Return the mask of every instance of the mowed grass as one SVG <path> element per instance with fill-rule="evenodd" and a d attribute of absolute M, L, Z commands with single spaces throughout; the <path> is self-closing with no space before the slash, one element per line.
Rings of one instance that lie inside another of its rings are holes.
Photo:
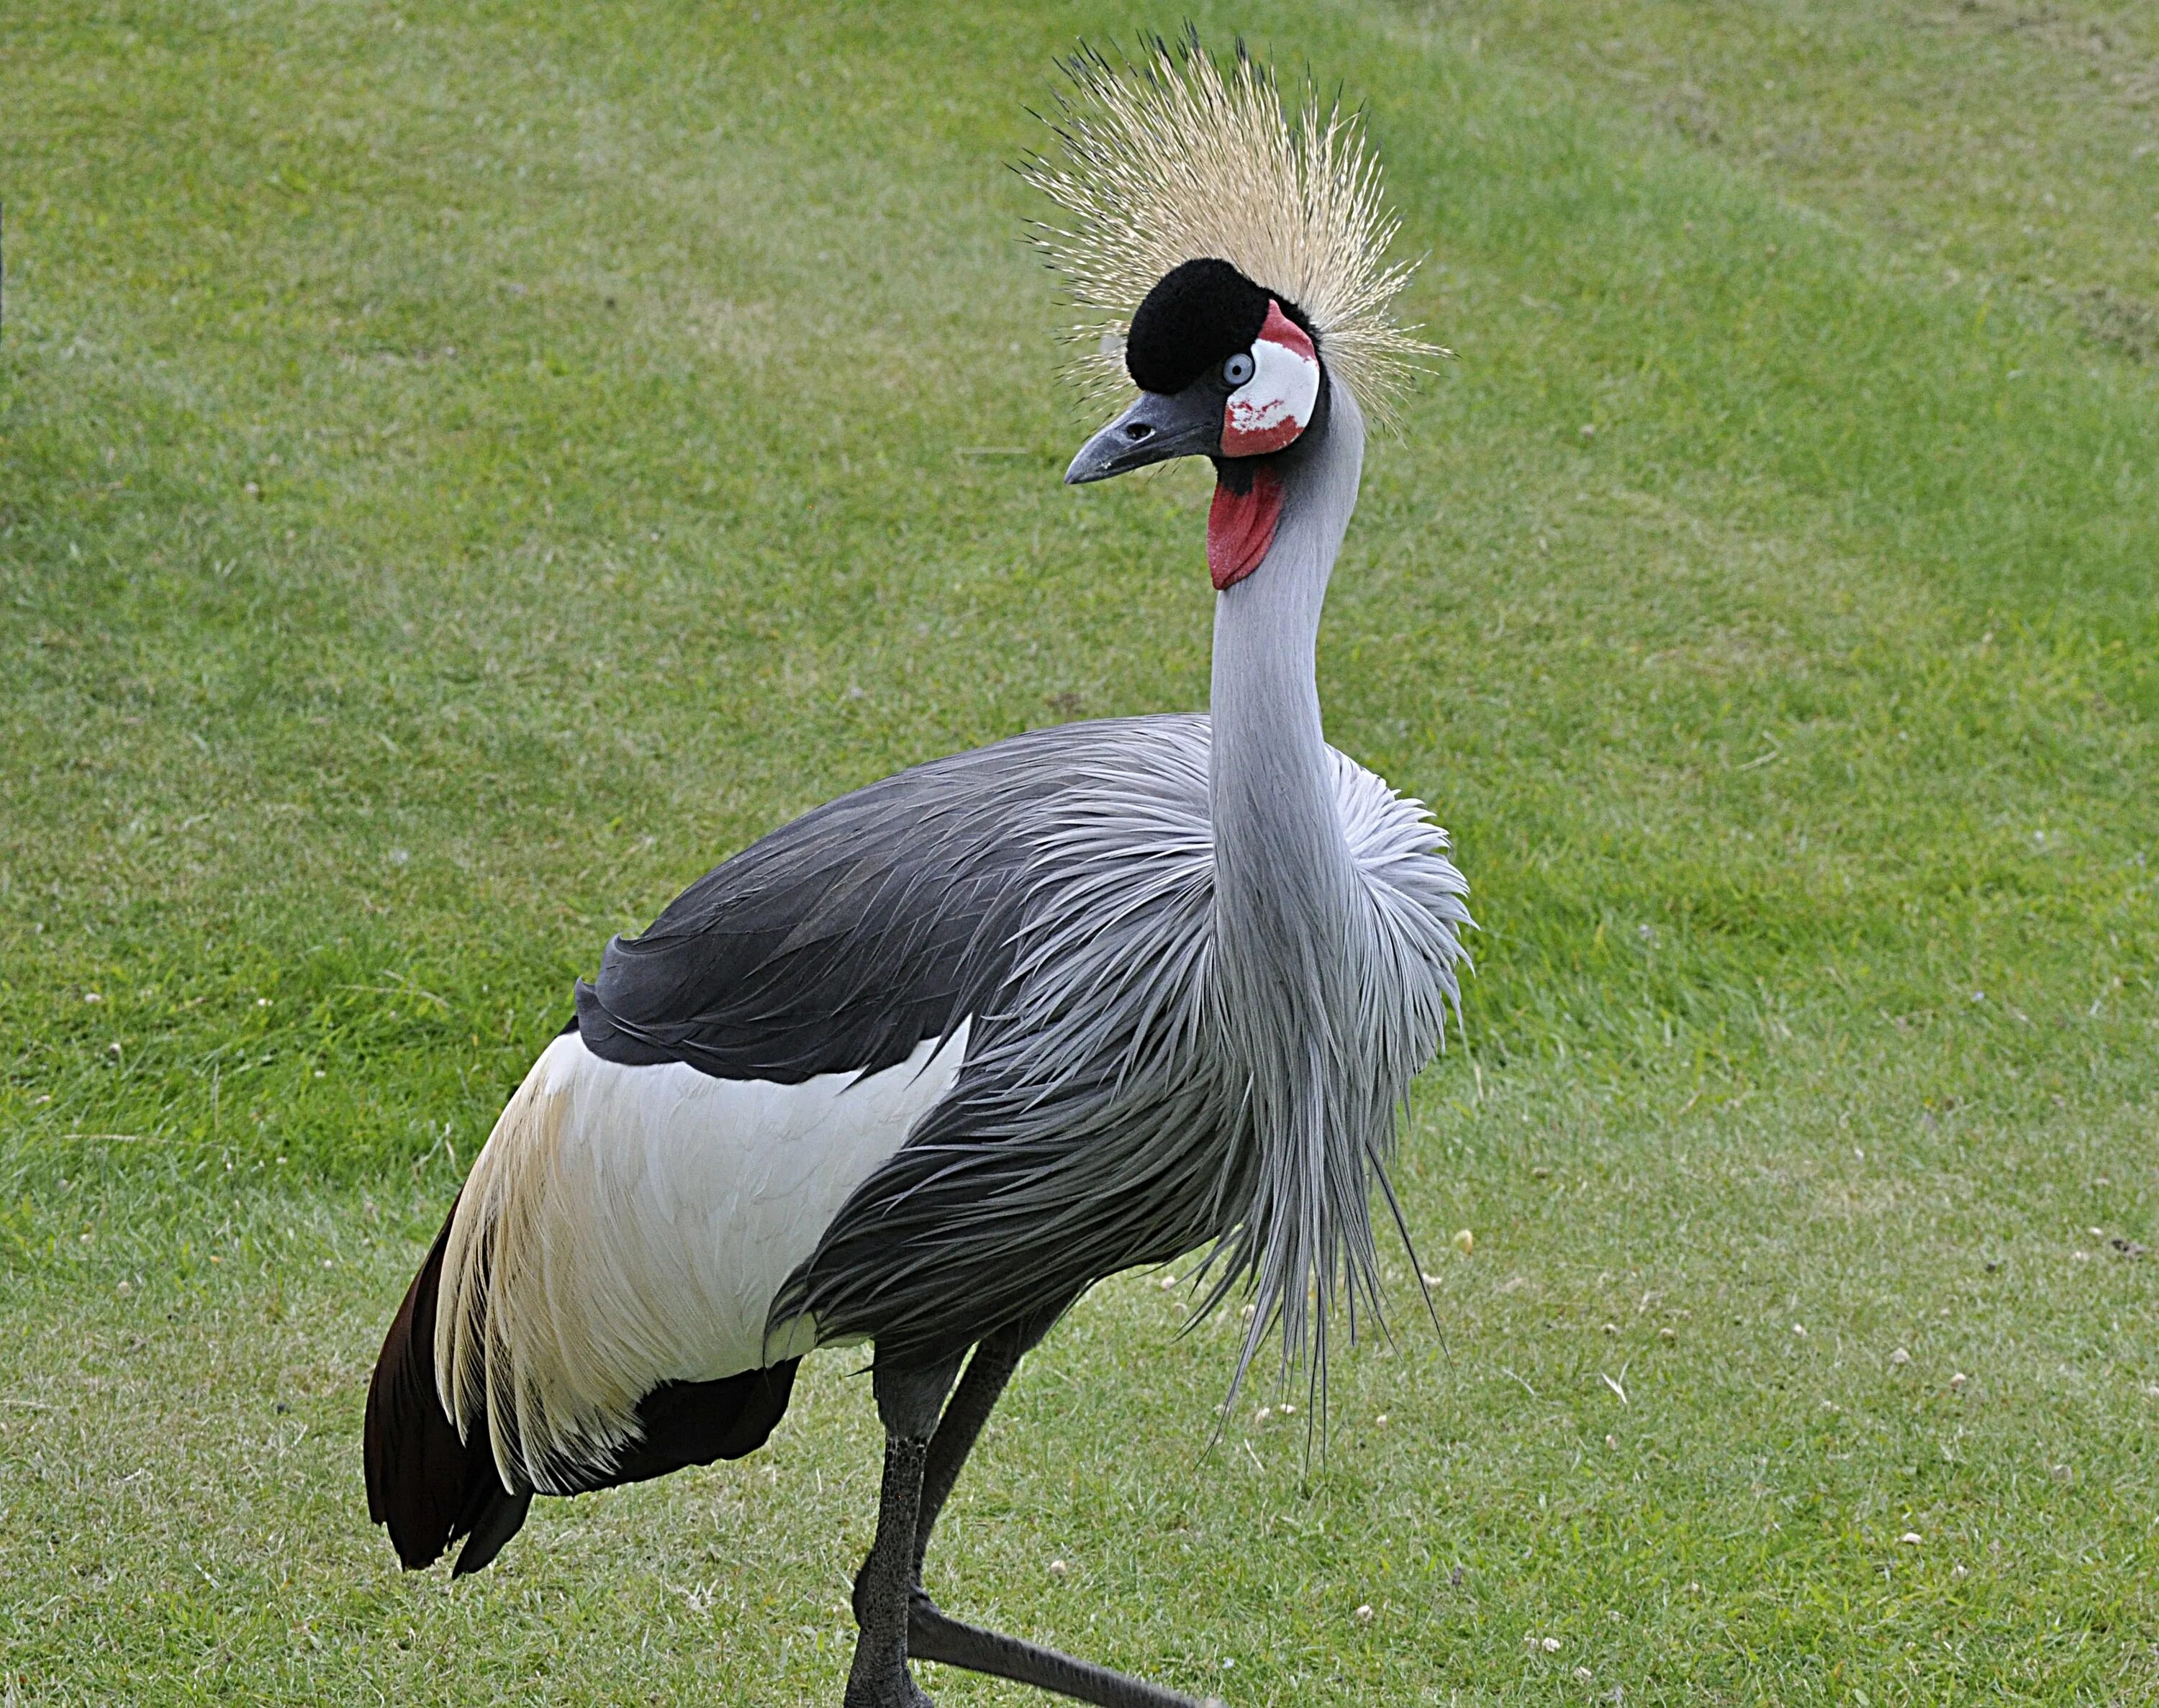
<path fill-rule="evenodd" d="M 1199 23 L 1364 98 L 1421 272 L 1411 312 L 1458 351 L 1374 456 L 1323 640 L 1330 734 L 1450 825 L 1482 923 L 1464 1037 L 1426 1079 L 1399 1171 L 1445 1338 L 1396 1260 L 1393 1334 L 1341 1359 L 1325 1453 L 1261 1392 L 1213 1440 L 1235 1325 L 1178 1335 L 1183 1294 L 1136 1276 L 1099 1289 L 1028 1364 L 956 1499 L 931 1576 L 950 1607 L 1234 1703 L 2141 1701 L 2155 1698 L 2155 930 L 2159 400 L 2146 344 L 2159 162 L 2141 13 L 2068 0 L 2030 26 L 1991 6 L 1477 4 L 1198 8 Z M 0 13 L 0 167 L 10 261 L 0 387 L 0 1694 L 21 1702 L 836 1702 L 852 1638 L 845 1589 L 872 1524 L 877 1442 L 858 1358 L 827 1356 L 765 1453 L 642 1488 L 543 1506 L 489 1574 L 406 1577 L 364 1516 L 360 1398 L 378 1335 L 477 1143 L 603 944 L 762 829 L 900 764 L 1062 718 L 1203 704 L 1209 614 L 1196 469 L 1069 493 L 1057 476 L 1088 418 L 1056 380 L 1057 297 L 1019 239 L 1029 201 L 1005 166 L 1036 142 L 1054 52 L 1131 23 L 1113 8 L 159 5 L 149 0 Z M 943 1701 L 1017 1702 L 1016 1690 L 929 1669 Z"/>

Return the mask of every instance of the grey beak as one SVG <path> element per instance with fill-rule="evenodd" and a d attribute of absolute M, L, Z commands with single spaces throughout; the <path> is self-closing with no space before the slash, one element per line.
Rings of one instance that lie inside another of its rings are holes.
<path fill-rule="evenodd" d="M 1224 398 L 1221 389 L 1203 381 L 1175 396 L 1144 391 L 1126 411 L 1094 435 L 1074 457 L 1064 477 L 1067 484 L 1088 484 L 1181 456 L 1219 453 Z"/>

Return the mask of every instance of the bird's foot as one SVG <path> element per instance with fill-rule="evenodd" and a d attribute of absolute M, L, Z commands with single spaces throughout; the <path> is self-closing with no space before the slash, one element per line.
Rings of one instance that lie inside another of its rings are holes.
<path fill-rule="evenodd" d="M 1002 1677 L 1105 1708 L 1224 1708 L 1217 1698 L 1201 1702 L 1188 1695 L 1001 1633 L 968 1625 L 942 1612 L 918 1583 L 909 1593 L 908 1652 L 911 1656 Z"/>

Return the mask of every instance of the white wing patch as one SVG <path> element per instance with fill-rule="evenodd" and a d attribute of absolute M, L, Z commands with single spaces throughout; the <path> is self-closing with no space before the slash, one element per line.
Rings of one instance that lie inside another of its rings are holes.
<path fill-rule="evenodd" d="M 465 1183 L 445 1252 L 434 1344 L 438 1390 L 462 1434 L 485 1421 L 505 1485 L 556 1492 L 559 1470 L 606 1466 L 631 1436 L 637 1400 L 662 1381 L 712 1379 L 765 1364 L 764 1332 L 770 1301 L 859 1183 L 898 1148 L 916 1121 L 950 1089 L 966 1053 L 965 1022 L 944 1042 L 924 1041 L 906 1061 L 872 1074 L 825 1074 L 796 1084 L 717 1079 L 681 1064 L 627 1067 L 595 1057 L 574 1032 L 553 1040 L 504 1110 Z"/>

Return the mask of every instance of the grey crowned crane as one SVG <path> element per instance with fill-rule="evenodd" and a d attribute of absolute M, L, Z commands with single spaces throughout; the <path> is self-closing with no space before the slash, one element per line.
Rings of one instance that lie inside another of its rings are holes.
<path fill-rule="evenodd" d="M 1203 1311 L 1242 1291 L 1254 1305 L 1234 1384 L 1278 1323 L 1282 1361 L 1322 1383 L 1333 1306 L 1378 1307 L 1370 1208 L 1411 1080 L 1436 1051 L 1454 999 L 1465 888 L 1426 810 L 1325 743 L 1314 667 L 1323 598 L 1358 495 L 1367 420 L 1420 346 L 1387 315 L 1407 273 L 1382 259 L 1394 231 L 1355 122 L 1310 106 L 1290 119 L 1271 78 L 1242 56 L 1222 68 L 1192 44 L 1152 47 L 1136 70 L 1083 54 L 1055 127 L 1063 157 L 1028 168 L 1064 214 L 1041 240 L 1081 303 L 1114 318 L 1100 359 L 1128 372 L 1140 397 L 1080 449 L 1065 479 L 1089 483 L 1176 457 L 1208 456 L 1219 474 L 1206 536 L 1215 604 L 1211 715 L 1132 717 L 1043 729 L 926 763 L 848 794 L 768 835 L 687 888 L 640 937 L 619 938 L 500 1115 L 387 1334 L 366 1404 L 369 1509 L 412 1568 L 463 1539 L 458 1573 L 484 1566 L 520 1527 L 534 1494 L 568 1495 L 753 1452 L 782 1417 L 800 1359 L 820 1346 L 868 1342 L 886 1448 L 876 1538 L 854 1586 L 859 1635 L 846 1708 L 924 1708 L 909 1657 L 986 1671 L 1116 1708 L 1189 1707 L 1189 1698 L 947 1617 L 922 1588 L 924 1547 L 971 1448 L 1018 1361 L 1096 1280 L 1213 1246 Z"/>

